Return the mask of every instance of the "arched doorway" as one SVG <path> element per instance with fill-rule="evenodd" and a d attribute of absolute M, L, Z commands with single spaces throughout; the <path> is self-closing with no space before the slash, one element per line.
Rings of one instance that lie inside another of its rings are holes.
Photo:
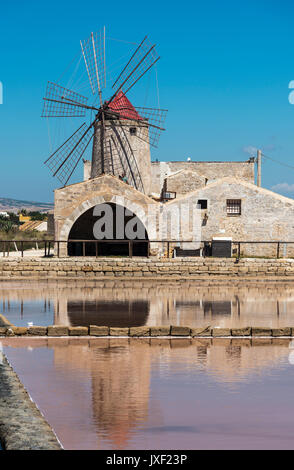
<path fill-rule="evenodd" d="M 99 256 L 129 256 L 129 247 L 128 240 L 132 240 L 132 256 L 148 256 L 148 234 L 142 222 L 134 213 L 122 206 L 114 203 L 104 203 L 93 207 L 84 212 L 75 222 L 72 227 L 69 234 L 68 253 L 69 256 L 94 256 L 98 253 Z M 73 240 L 92 240 L 98 243 L 89 243 L 75 242 Z"/>

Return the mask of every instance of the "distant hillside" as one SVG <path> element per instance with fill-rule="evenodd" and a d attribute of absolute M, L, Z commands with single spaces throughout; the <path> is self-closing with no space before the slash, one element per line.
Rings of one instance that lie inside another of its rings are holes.
<path fill-rule="evenodd" d="M 16 212 L 22 209 L 25 209 L 29 211 L 34 211 L 47 212 L 53 209 L 54 206 L 53 203 L 46 203 L 31 201 L 18 200 L 14 199 L 6 198 L 1 198 L 0 196 L 0 211 L 15 212 Z"/>

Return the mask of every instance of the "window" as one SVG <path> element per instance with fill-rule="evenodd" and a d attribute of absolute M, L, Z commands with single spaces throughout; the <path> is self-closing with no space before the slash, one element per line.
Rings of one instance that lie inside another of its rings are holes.
<path fill-rule="evenodd" d="M 130 135 L 136 135 L 137 131 L 136 127 L 132 127 L 129 129 Z"/>
<path fill-rule="evenodd" d="M 163 200 L 170 200 L 176 198 L 176 192 L 163 192 L 162 197 Z"/>
<path fill-rule="evenodd" d="M 201 199 L 199 200 L 198 200 L 197 204 L 201 206 L 199 207 L 202 209 L 207 209 L 207 200 L 203 200 Z"/>
<path fill-rule="evenodd" d="M 241 215 L 241 200 L 239 199 L 228 199 L 227 202 L 227 215 Z"/>

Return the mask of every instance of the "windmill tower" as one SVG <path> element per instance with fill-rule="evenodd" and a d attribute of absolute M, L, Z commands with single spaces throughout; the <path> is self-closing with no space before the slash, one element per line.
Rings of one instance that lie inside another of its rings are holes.
<path fill-rule="evenodd" d="M 105 29 L 99 33 L 92 33 L 88 39 L 80 42 L 82 54 L 92 92 L 96 99 L 93 105 L 89 105 L 86 97 L 74 91 L 63 87 L 56 83 L 48 82 L 44 103 L 42 117 L 86 117 L 87 113 L 92 113 L 88 124 L 84 123 L 44 162 L 65 187 L 90 143 L 92 142 L 91 179 L 104 174 L 111 174 L 118 177 L 125 176 L 129 184 L 145 194 L 149 194 L 151 173 L 150 145 L 157 147 L 167 110 L 155 108 L 136 107 L 130 101 L 127 95 L 134 86 L 155 64 L 159 60 L 155 48 L 145 37 L 135 50 L 115 81 L 112 86 L 112 94 L 109 99 L 103 100 L 102 89 L 106 87 L 105 34 Z"/>

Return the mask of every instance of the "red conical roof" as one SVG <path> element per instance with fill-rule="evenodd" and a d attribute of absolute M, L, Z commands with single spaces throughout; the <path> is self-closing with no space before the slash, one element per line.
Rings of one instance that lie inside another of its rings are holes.
<path fill-rule="evenodd" d="M 108 105 L 109 109 L 114 111 L 118 113 L 122 119 L 139 120 L 143 120 L 143 119 L 138 113 L 135 108 L 131 103 L 124 93 L 120 90 L 119 92 L 112 102 Z"/>

